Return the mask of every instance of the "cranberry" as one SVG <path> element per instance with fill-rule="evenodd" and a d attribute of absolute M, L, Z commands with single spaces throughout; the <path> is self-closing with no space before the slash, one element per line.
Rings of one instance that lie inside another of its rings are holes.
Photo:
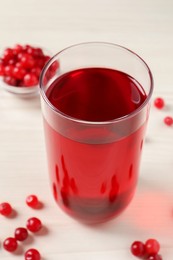
<path fill-rule="evenodd" d="M 35 61 L 31 55 L 25 53 L 25 54 L 22 55 L 20 59 L 21 64 L 22 62 L 23 68 L 28 68 L 26 69 L 33 68 L 35 64 Z"/>
<path fill-rule="evenodd" d="M 19 52 L 20 54 L 23 50 L 23 47 L 19 44 L 15 45 L 15 47 L 13 48 L 13 52 L 16 56 Z"/>
<path fill-rule="evenodd" d="M 41 258 L 39 251 L 33 248 L 28 250 L 25 252 L 25 260 L 40 260 Z"/>
<path fill-rule="evenodd" d="M 135 241 L 131 246 L 131 251 L 134 256 L 143 257 L 145 254 L 145 245 L 140 241 Z"/>
<path fill-rule="evenodd" d="M 34 52 L 34 56 L 40 57 L 44 56 L 43 52 L 41 48 L 35 48 Z"/>
<path fill-rule="evenodd" d="M 160 246 L 159 242 L 155 239 L 148 239 L 145 244 L 145 249 L 147 254 L 149 255 L 153 255 L 158 253 L 160 249 Z"/>
<path fill-rule="evenodd" d="M 12 65 L 7 65 L 6 67 L 5 65 L 4 72 L 6 76 L 13 76 L 13 72 L 14 66 Z"/>
<path fill-rule="evenodd" d="M 156 254 L 154 255 L 152 255 L 148 256 L 146 260 L 162 260 L 162 257 L 160 255 Z"/>
<path fill-rule="evenodd" d="M 38 58 L 36 62 L 37 66 L 41 69 L 44 67 L 45 63 L 45 62 L 44 58 L 40 57 L 42 58 Z"/>
<path fill-rule="evenodd" d="M 5 78 L 3 79 L 6 84 L 13 86 L 17 86 L 18 84 L 17 85 L 17 80 L 13 77 L 9 76 L 5 76 L 7 77 L 3 77 Z"/>
<path fill-rule="evenodd" d="M 26 225 L 29 231 L 34 232 L 34 233 L 39 231 L 42 227 L 42 223 L 41 222 L 38 218 L 34 217 L 30 218 L 27 220 L 27 221 Z"/>
<path fill-rule="evenodd" d="M 4 249 L 10 252 L 12 252 L 16 250 L 18 245 L 16 239 L 12 237 L 8 237 L 8 238 L 4 240 L 3 245 Z"/>
<path fill-rule="evenodd" d="M 169 116 L 166 116 L 164 119 L 164 123 L 169 126 L 172 126 L 173 124 L 173 118 Z"/>
<path fill-rule="evenodd" d="M 18 228 L 16 228 L 15 231 L 14 236 L 15 234 L 15 239 L 19 241 L 25 241 L 23 240 L 27 239 L 28 236 L 28 232 L 26 228 L 20 227 Z"/>
<path fill-rule="evenodd" d="M 58 61 L 54 61 L 51 65 L 50 68 L 52 72 L 56 72 L 59 67 L 59 65 Z"/>
<path fill-rule="evenodd" d="M 9 216 L 11 214 L 12 210 L 12 208 L 10 204 L 6 202 L 4 202 L 0 204 L 0 214 L 4 215 L 5 216 Z"/>
<path fill-rule="evenodd" d="M 9 61 L 10 59 L 14 57 L 13 50 L 10 48 L 6 48 L 8 49 L 5 49 L 4 53 L 3 58 L 5 61 Z"/>
<path fill-rule="evenodd" d="M 41 68 L 39 67 L 35 67 L 31 69 L 31 73 L 35 75 L 35 76 L 39 78 L 41 72 Z"/>
<path fill-rule="evenodd" d="M 22 68 L 18 67 L 14 67 L 13 72 L 13 76 L 17 79 L 23 79 L 23 78 L 26 74 L 26 70 Z"/>
<path fill-rule="evenodd" d="M 35 195 L 29 195 L 28 197 L 27 195 L 26 201 L 27 205 L 33 208 L 36 208 L 37 207 L 39 202 L 37 196 Z"/>
<path fill-rule="evenodd" d="M 8 65 L 15 65 L 16 61 L 15 59 L 11 59 L 8 61 Z"/>
<path fill-rule="evenodd" d="M 154 104 L 156 108 L 161 109 L 165 106 L 165 102 L 164 102 L 163 98 L 158 97 L 158 99 L 157 97 L 154 101 Z"/>
<path fill-rule="evenodd" d="M 24 85 L 30 87 L 30 86 L 34 86 L 38 84 L 38 78 L 36 77 L 37 76 L 31 73 L 27 73 L 24 77 L 23 82 L 24 80 Z"/>

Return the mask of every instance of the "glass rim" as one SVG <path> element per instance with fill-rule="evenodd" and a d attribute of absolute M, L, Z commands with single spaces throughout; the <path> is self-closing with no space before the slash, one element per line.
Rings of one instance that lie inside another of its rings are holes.
<path fill-rule="evenodd" d="M 98 41 L 92 41 L 90 42 L 84 42 L 71 45 L 61 50 L 51 57 L 44 67 L 42 71 L 40 76 L 39 83 L 40 93 L 43 99 L 49 107 L 49 108 L 55 112 L 60 116 L 65 119 L 78 123 L 88 124 L 93 125 L 106 125 L 120 122 L 131 118 L 139 113 L 148 103 L 151 97 L 153 92 L 154 84 L 153 77 L 150 69 L 146 62 L 137 54 L 133 51 L 121 45 L 113 43 Z M 111 120 L 103 121 L 92 121 L 84 120 L 69 116 L 69 115 L 64 113 L 60 110 L 55 107 L 49 100 L 47 97 L 42 84 L 45 73 L 47 69 L 54 59 L 60 55 L 62 53 L 69 50 L 70 49 L 86 45 L 95 45 L 93 44 L 104 45 L 105 45 L 109 47 L 117 47 L 126 51 L 137 57 L 144 65 L 147 69 L 150 80 L 150 86 L 149 92 L 146 99 L 145 100 L 139 107 L 130 113 L 123 116 Z"/>

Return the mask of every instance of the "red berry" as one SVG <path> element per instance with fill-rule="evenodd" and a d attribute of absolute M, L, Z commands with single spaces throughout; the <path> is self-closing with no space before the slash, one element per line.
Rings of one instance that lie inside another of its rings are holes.
<path fill-rule="evenodd" d="M 33 68 L 35 64 L 35 62 L 34 58 L 30 55 L 26 53 L 22 54 L 22 55 L 20 59 L 20 61 L 23 66 L 23 68 L 28 68 L 26 69 Z"/>
<path fill-rule="evenodd" d="M 149 257 L 145 260 L 162 260 L 162 257 L 160 255 L 156 254 L 154 255 L 147 256 Z"/>
<path fill-rule="evenodd" d="M 50 67 L 51 71 L 55 73 L 59 67 L 59 65 L 58 61 L 54 61 L 51 65 Z"/>
<path fill-rule="evenodd" d="M 38 58 L 36 61 L 37 66 L 41 69 L 44 67 L 45 63 L 44 57 L 40 57 L 42 58 Z"/>
<path fill-rule="evenodd" d="M 39 77 L 41 72 L 41 68 L 39 67 L 35 67 L 31 69 L 31 73 L 34 74 L 38 79 Z"/>
<path fill-rule="evenodd" d="M 157 97 L 154 101 L 154 104 L 156 108 L 161 109 L 165 106 L 165 102 L 164 102 L 163 98 L 158 97 L 158 99 Z"/>
<path fill-rule="evenodd" d="M 18 85 L 17 80 L 13 77 L 9 76 L 5 76 L 7 77 L 3 77 L 5 78 L 3 79 L 6 84 L 13 86 L 17 86 Z"/>
<path fill-rule="evenodd" d="M 143 257 L 145 254 L 145 245 L 140 241 L 135 241 L 131 246 L 131 251 L 134 256 Z"/>
<path fill-rule="evenodd" d="M 15 238 L 11 237 L 10 237 L 6 239 L 5 239 L 3 243 L 3 245 L 4 249 L 10 252 L 12 252 L 16 250 L 18 245 L 17 246 L 17 242 Z"/>
<path fill-rule="evenodd" d="M 36 208 L 37 207 L 39 202 L 38 203 L 38 199 L 36 195 L 29 195 L 28 197 L 27 195 L 26 201 L 27 205 L 33 208 Z"/>
<path fill-rule="evenodd" d="M 172 126 L 173 124 L 173 118 L 169 116 L 166 116 L 164 119 L 164 123 L 169 126 Z"/>
<path fill-rule="evenodd" d="M 41 258 L 39 251 L 33 248 L 28 250 L 25 252 L 25 260 L 40 260 Z"/>
<path fill-rule="evenodd" d="M 158 253 L 160 249 L 160 246 L 159 242 L 155 239 L 148 239 L 145 244 L 145 249 L 147 254 L 149 255 L 153 255 Z"/>
<path fill-rule="evenodd" d="M 8 61 L 8 65 L 13 65 L 17 62 L 16 61 L 15 59 L 11 59 Z"/>
<path fill-rule="evenodd" d="M 20 227 L 18 228 L 16 228 L 15 231 L 14 236 L 15 234 L 15 239 L 19 241 L 25 241 L 23 240 L 27 239 L 28 236 L 28 232 L 26 228 Z"/>
<path fill-rule="evenodd" d="M 19 44 L 15 45 L 15 47 L 13 48 L 13 52 L 16 56 L 19 52 L 20 54 L 23 50 L 23 47 Z"/>
<path fill-rule="evenodd" d="M 0 214 L 4 215 L 5 216 L 9 216 L 11 214 L 12 210 L 12 208 L 10 204 L 6 202 L 4 202 L 0 204 Z"/>
<path fill-rule="evenodd" d="M 10 48 L 8 48 L 4 50 L 4 53 L 3 58 L 5 61 L 9 61 L 10 59 L 14 57 L 13 50 Z"/>
<path fill-rule="evenodd" d="M 31 73 L 27 73 L 24 77 L 23 81 L 25 86 L 29 86 L 27 87 L 32 86 L 34 86 L 38 84 L 38 78 L 36 77 L 37 76 Z"/>
<path fill-rule="evenodd" d="M 42 227 L 42 223 L 41 222 L 38 218 L 34 217 L 30 218 L 27 220 L 27 221 L 26 225 L 29 231 L 34 232 L 34 233 L 39 231 Z"/>
<path fill-rule="evenodd" d="M 35 49 L 33 47 L 29 46 L 26 48 L 26 52 L 32 56 L 34 56 L 34 53 Z"/>
<path fill-rule="evenodd" d="M 44 56 L 43 52 L 41 48 L 35 48 L 34 52 L 34 56 L 39 57 L 40 57 Z"/>
<path fill-rule="evenodd" d="M 4 72 L 6 76 L 13 76 L 13 72 L 14 66 L 12 65 L 7 65 L 6 67 L 5 65 Z"/>
<path fill-rule="evenodd" d="M 26 70 L 22 68 L 16 67 L 14 67 L 13 72 L 13 76 L 17 79 L 23 79 L 26 74 Z"/>

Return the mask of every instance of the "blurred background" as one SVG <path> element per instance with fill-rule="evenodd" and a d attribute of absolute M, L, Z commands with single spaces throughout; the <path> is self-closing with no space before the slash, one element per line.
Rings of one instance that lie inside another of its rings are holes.
<path fill-rule="evenodd" d="M 173 57 L 173 4 L 172 0 L 137 0 L 120 0 L 49 0 L 14 0 L 0 1 L 0 50 L 7 46 L 11 46 L 17 43 L 28 43 L 49 49 L 54 53 L 72 44 L 88 41 L 104 41 L 116 43 L 127 47 L 133 50 L 143 57 L 149 65 L 154 75 L 156 89 L 162 89 L 166 85 L 172 85 Z"/>

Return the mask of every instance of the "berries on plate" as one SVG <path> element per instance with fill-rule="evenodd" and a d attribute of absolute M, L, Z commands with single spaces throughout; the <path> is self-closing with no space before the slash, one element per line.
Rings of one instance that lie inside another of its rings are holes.
<path fill-rule="evenodd" d="M 34 233 L 39 231 L 42 227 L 42 223 L 41 222 L 38 218 L 34 217 L 30 218 L 27 220 L 26 226 L 28 230 Z"/>
<path fill-rule="evenodd" d="M 12 213 L 12 209 L 11 205 L 7 202 L 2 202 L 4 203 L 0 203 L 0 214 L 5 215 L 3 216 L 8 216 Z"/>
<path fill-rule="evenodd" d="M 0 76 L 3 77 L 3 81 L 7 84 L 11 86 L 22 87 L 30 87 L 38 85 L 38 83 L 41 71 L 42 70 L 44 66 L 50 58 L 41 48 L 37 48 L 30 45 L 21 45 L 17 44 L 12 48 L 6 48 L 0 58 Z M 48 79 L 53 76 L 56 72 L 59 66 L 58 62 L 54 62 L 56 63 L 51 67 Z"/>
<path fill-rule="evenodd" d="M 40 260 L 41 258 L 39 251 L 37 249 L 31 248 L 32 249 L 28 249 L 25 253 L 25 260 Z"/>

